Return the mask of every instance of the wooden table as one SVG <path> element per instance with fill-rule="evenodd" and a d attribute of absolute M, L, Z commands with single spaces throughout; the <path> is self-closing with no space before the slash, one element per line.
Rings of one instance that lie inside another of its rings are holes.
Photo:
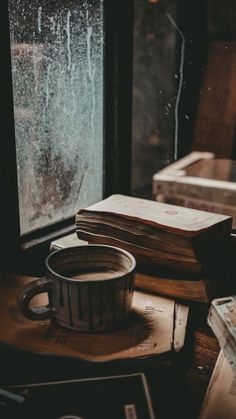
<path fill-rule="evenodd" d="M 195 303 L 190 305 L 190 313 L 185 346 L 181 353 L 176 355 L 172 367 L 158 366 L 153 362 L 144 367 L 143 364 L 135 366 L 135 370 L 144 371 L 147 375 L 152 397 L 157 414 L 157 418 L 164 419 L 176 417 L 183 419 L 196 419 L 198 414 L 220 349 L 216 339 L 206 322 L 209 307 Z M 71 379 L 80 377 L 123 373 L 133 371 L 133 367 L 130 367 L 128 363 L 120 364 L 112 367 L 96 366 L 73 359 L 64 357 L 55 357 L 28 353 L 4 346 L 0 346 L 0 367 L 1 373 L 0 378 L 2 386 L 30 382 L 36 382 Z"/>
<path fill-rule="evenodd" d="M 207 324 L 207 318 L 209 306 L 205 305 L 200 306 L 196 305 L 192 305 L 190 311 L 190 323 L 186 343 L 186 357 L 189 357 L 188 361 L 185 359 L 187 366 L 185 376 L 188 393 L 188 407 L 190 411 L 191 417 L 196 418 L 200 410 L 208 384 L 216 362 L 220 349 L 217 339 Z"/>

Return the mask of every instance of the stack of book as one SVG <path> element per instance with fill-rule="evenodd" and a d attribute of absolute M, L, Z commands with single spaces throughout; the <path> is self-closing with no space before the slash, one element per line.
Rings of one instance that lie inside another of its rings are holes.
<path fill-rule="evenodd" d="M 235 295 L 224 298 L 217 298 L 212 301 L 211 304 L 208 317 L 208 323 L 212 329 L 226 358 L 228 362 L 235 374 L 236 374 L 236 296 Z"/>
<path fill-rule="evenodd" d="M 137 288 L 162 295 L 203 302 L 209 302 L 213 297 L 227 295 L 231 290 L 231 278 L 226 278 L 233 262 L 227 260 L 228 250 L 236 243 L 235 238 L 231 236 L 232 226 L 232 217 L 158 202 L 150 200 L 120 195 L 111 195 L 111 196 L 91 206 L 79 210 L 76 215 L 76 232 L 79 239 L 85 240 L 89 243 L 105 244 L 117 246 L 131 252 L 137 260 L 138 271 L 136 279 Z M 219 272 L 220 267 L 225 267 L 225 272 Z M 217 265 L 220 256 L 221 263 Z"/>
<path fill-rule="evenodd" d="M 199 415 L 199 419 L 235 419 L 236 413 L 236 374 L 232 370 L 222 350 L 220 352 L 206 392 L 203 402 L 201 410 Z"/>

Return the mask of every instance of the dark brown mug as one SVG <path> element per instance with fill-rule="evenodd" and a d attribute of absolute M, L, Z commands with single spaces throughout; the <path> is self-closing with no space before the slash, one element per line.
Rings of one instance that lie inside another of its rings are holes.
<path fill-rule="evenodd" d="M 46 276 L 31 282 L 23 289 L 18 299 L 19 306 L 24 316 L 32 320 L 54 319 L 61 326 L 78 331 L 99 332 L 113 330 L 122 326 L 126 320 L 131 310 L 135 283 L 135 276 L 136 262 L 134 256 L 122 249 L 116 247 L 104 245 L 86 245 L 60 249 L 50 254 L 46 260 Z M 47 292 L 49 302 L 48 306 L 35 307 L 30 305 L 31 300 L 36 294 Z"/>

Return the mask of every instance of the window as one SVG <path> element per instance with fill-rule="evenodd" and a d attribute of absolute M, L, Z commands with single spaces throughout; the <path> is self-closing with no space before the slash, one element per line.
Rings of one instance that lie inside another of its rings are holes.
<path fill-rule="evenodd" d="M 4 45 L 2 69 L 3 69 L 2 85 L 5 89 L 1 99 L 5 113 L 2 123 L 7 134 L 2 148 L 1 166 L 2 205 L 0 209 L 2 227 L 1 248 L 19 246 L 23 243 L 25 248 L 39 242 L 57 237 L 74 228 L 74 214 L 80 207 L 88 205 L 113 192 L 129 193 L 130 189 L 131 117 L 132 44 L 133 38 L 132 20 L 133 16 L 133 1 L 128 2 L 124 13 L 124 4 L 117 0 L 85 0 L 81 2 L 70 0 L 54 0 L 50 2 L 35 0 L 29 3 L 25 0 L 3 0 L 0 19 L 6 41 Z"/>
<path fill-rule="evenodd" d="M 20 222 L 21 235 L 72 216 L 80 206 L 85 206 L 102 198 L 103 194 L 103 0 L 79 2 L 58 0 L 50 2 L 44 0 L 28 2 L 24 0 L 15 1 L 11 0 L 9 5 L 14 110 Z"/>
<path fill-rule="evenodd" d="M 214 1 L 190 2 L 186 0 L 132 0 L 128 1 L 104 0 L 76 2 L 72 0 L 34 1 L 29 4 L 24 0 L 3 0 L 7 12 L 0 17 L 6 35 L 10 33 L 12 87 L 9 78 L 9 60 L 3 60 L 7 90 L 6 98 L 1 98 L 7 111 L 7 118 L 3 122 L 8 128 L 7 141 L 3 143 L 2 176 L 3 203 L 1 211 L 5 241 L 11 235 L 14 239 L 20 235 L 26 241 L 29 234 L 43 235 L 43 229 L 50 228 L 55 232 L 64 222 L 73 223 L 75 213 L 79 207 L 90 204 L 111 193 L 123 193 L 152 198 L 152 177 L 154 173 L 193 150 L 206 150 L 214 152 L 218 158 L 235 158 L 234 78 L 235 42 L 235 0 L 230 0 L 223 3 L 217 0 L 217 9 Z M 8 10 L 9 14 L 10 31 L 5 22 Z M 218 82 L 217 73 L 224 82 Z M 14 104 L 14 131 L 12 117 Z"/>

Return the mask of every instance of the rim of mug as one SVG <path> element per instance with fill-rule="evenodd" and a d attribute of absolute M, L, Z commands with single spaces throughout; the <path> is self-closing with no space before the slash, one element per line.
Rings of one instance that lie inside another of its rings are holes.
<path fill-rule="evenodd" d="M 86 245 L 76 246 L 72 246 L 56 250 L 50 253 L 47 257 L 45 261 L 46 268 L 51 274 L 55 275 L 61 280 L 68 282 L 76 282 L 76 283 L 80 282 L 89 283 L 93 282 L 109 281 L 121 278 L 125 275 L 131 274 L 135 270 L 136 266 L 136 260 L 134 256 L 129 252 L 121 248 L 115 246 L 99 244 L 88 244 Z M 77 279 L 65 276 L 57 272 L 50 267 L 49 263 L 51 258 L 53 258 L 56 254 L 61 253 L 66 253 L 71 251 L 75 251 L 75 249 L 87 249 L 88 247 L 99 248 L 108 248 L 117 251 L 122 254 L 128 257 L 131 261 L 131 267 L 123 274 L 111 275 L 113 276 L 106 278 L 102 279 L 81 279 Z"/>

